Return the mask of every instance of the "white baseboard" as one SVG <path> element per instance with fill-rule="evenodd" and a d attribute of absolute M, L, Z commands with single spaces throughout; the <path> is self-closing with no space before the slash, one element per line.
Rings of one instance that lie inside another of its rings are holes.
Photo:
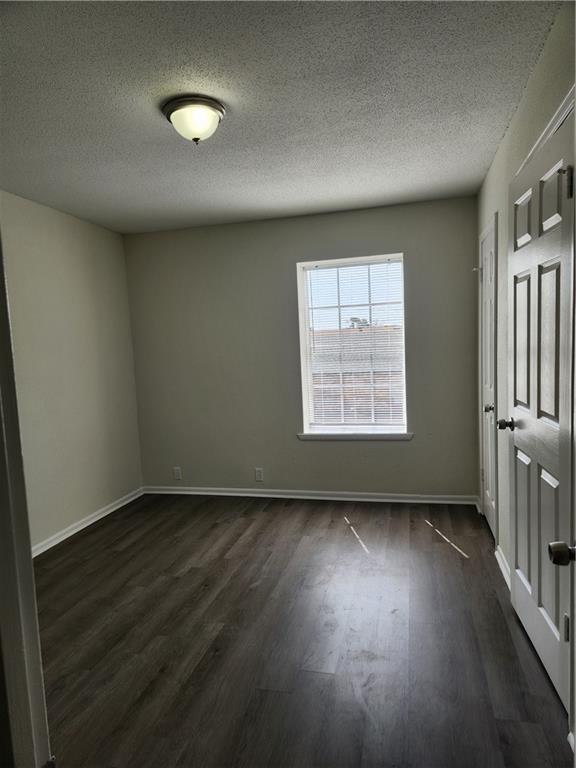
<path fill-rule="evenodd" d="M 471 495 L 428 495 L 394 494 L 339 491 L 324 491 L 292 490 L 261 488 L 231 488 L 209 487 L 171 486 L 144 486 L 143 492 L 151 494 L 213 495 L 226 496 L 282 498 L 353 501 L 437 504 L 457 504 L 478 506 L 478 497 Z"/>
<path fill-rule="evenodd" d="M 573 732 L 569 732 L 567 739 L 569 744 L 571 746 L 573 753 L 575 750 L 575 743 L 574 736 Z"/>
<path fill-rule="evenodd" d="M 121 507 L 143 495 L 143 489 L 139 488 L 87 516 L 32 547 L 32 558 L 49 549 L 100 519 L 112 513 Z"/>
<path fill-rule="evenodd" d="M 511 589 L 511 574 L 510 567 L 500 546 L 498 545 L 496 549 L 494 554 L 501 571 L 509 590 Z"/>
<path fill-rule="evenodd" d="M 284 498 L 350 501 L 426 504 L 458 504 L 475 506 L 479 510 L 478 497 L 471 495 L 420 495 L 353 492 L 315 491 L 289 490 L 258 488 L 231 488 L 176 486 L 144 486 L 120 498 L 62 530 L 32 547 L 32 556 L 35 557 L 45 551 L 144 494 L 207 495 L 276 498 Z"/>

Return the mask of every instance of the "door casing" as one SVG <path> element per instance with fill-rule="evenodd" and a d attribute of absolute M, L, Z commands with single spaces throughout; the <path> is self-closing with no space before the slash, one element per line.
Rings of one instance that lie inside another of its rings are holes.
<path fill-rule="evenodd" d="M 494 537 L 496 550 L 499 545 L 498 477 L 498 444 L 496 427 L 498 390 L 498 362 L 497 358 L 498 312 L 497 302 L 498 290 L 498 213 L 495 211 L 489 224 L 482 232 L 479 237 L 478 260 L 479 289 L 478 296 L 479 350 L 478 363 L 479 379 L 478 377 L 479 435 L 480 479 L 480 508 L 486 518 L 485 503 L 485 490 L 488 480 L 485 451 L 484 428 L 485 418 L 484 411 L 485 399 L 483 390 L 485 378 L 484 371 L 485 356 L 484 351 L 485 337 L 484 294 L 488 283 L 482 259 L 482 245 L 489 237 L 492 241 L 493 255 L 493 266 L 492 295 L 494 311 L 494 319 L 492 331 L 492 345 L 493 397 L 494 408 L 493 417 L 494 442 L 493 477 L 494 509 L 494 524 L 490 526 Z"/>
<path fill-rule="evenodd" d="M 12 750 L 11 763 L 17 768 L 39 768 L 50 765 L 51 759 L 38 626 L 36 600 L 17 406 L 10 327 L 2 251 L 0 239 L 0 630 L 3 671 L 2 681 L 8 712 L 10 744 L 4 748 Z"/>

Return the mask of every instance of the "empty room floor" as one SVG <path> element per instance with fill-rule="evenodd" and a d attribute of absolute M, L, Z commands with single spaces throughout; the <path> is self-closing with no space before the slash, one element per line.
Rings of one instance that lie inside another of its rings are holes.
<path fill-rule="evenodd" d="M 508 592 L 493 555 L 493 541 L 483 518 L 472 507 L 224 497 L 145 496 L 35 559 L 35 565 L 50 727 L 58 768 L 147 768 L 280 768 L 346 767 L 411 768 L 571 767 L 565 712 L 510 605 Z"/>

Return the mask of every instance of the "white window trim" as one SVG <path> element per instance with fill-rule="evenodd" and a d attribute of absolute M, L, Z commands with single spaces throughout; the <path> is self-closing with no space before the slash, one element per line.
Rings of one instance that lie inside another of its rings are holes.
<path fill-rule="evenodd" d="M 306 441 L 309 440 L 334 441 L 357 441 L 366 440 L 397 441 L 408 441 L 412 440 L 414 436 L 414 432 L 392 432 L 388 433 L 382 432 L 349 433 L 339 432 L 332 433 L 328 432 L 323 433 L 317 432 L 302 432 L 297 434 L 298 439 Z"/>
<path fill-rule="evenodd" d="M 335 267 L 345 265 L 350 265 L 353 259 L 355 265 L 359 266 L 388 261 L 401 261 L 404 265 L 404 253 L 383 254 L 361 257 L 350 257 L 312 261 L 298 262 L 296 266 L 297 270 L 298 311 L 299 319 L 299 338 L 303 419 L 303 430 L 297 434 L 299 440 L 370 440 L 405 441 L 411 440 L 414 436 L 413 432 L 408 431 L 407 427 L 398 431 L 387 429 L 367 431 L 355 430 L 354 425 L 350 425 L 350 430 L 340 426 L 332 428 L 327 426 L 326 431 L 311 430 L 310 425 L 309 400 L 306 384 L 306 351 L 308 296 L 306 275 L 310 269 Z M 404 376 L 404 390 L 406 401 L 406 419 L 408 422 L 407 392 L 406 385 L 406 357 L 405 355 Z M 406 305 L 404 292 L 404 351 L 405 349 L 405 309 Z"/>

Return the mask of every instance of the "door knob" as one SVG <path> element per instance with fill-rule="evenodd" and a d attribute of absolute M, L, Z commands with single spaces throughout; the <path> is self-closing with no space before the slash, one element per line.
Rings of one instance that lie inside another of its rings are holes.
<path fill-rule="evenodd" d="M 513 417 L 508 420 L 504 419 L 499 419 L 497 422 L 498 429 L 501 430 L 509 429 L 514 432 L 515 427 L 515 423 Z"/>
<path fill-rule="evenodd" d="M 553 564 L 558 565 L 565 566 L 576 559 L 576 547 L 570 546 L 564 541 L 549 542 L 548 549 L 549 558 Z"/>
<path fill-rule="evenodd" d="M 486 413 L 493 412 L 495 409 L 495 405 L 493 404 L 486 404 L 488 405 L 484 405 L 484 412 Z"/>

